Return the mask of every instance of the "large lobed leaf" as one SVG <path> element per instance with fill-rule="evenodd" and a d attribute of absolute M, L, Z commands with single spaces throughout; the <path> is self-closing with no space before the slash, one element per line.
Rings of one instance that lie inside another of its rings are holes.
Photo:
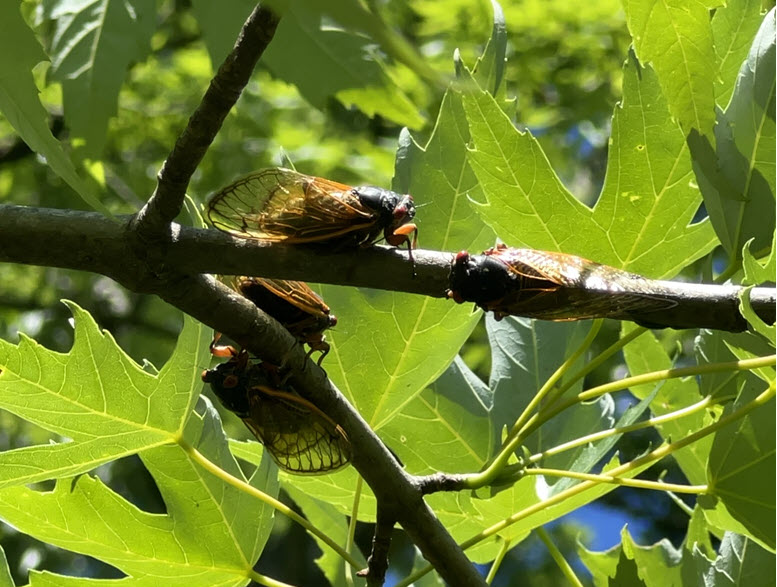
<path fill-rule="evenodd" d="M 4 452 L 0 458 L 15 463 L 16 467 L 2 466 L 4 486 L 0 491 L 0 518 L 23 532 L 51 544 L 100 559 L 132 577 L 137 584 L 190 584 L 193 579 L 209 584 L 237 585 L 246 583 L 246 577 L 264 547 L 272 526 L 273 510 L 200 467 L 178 442 L 181 438 L 234 477 L 245 478 L 230 453 L 218 415 L 206 399 L 199 404 L 196 414 L 192 409 L 202 385 L 198 374 L 208 359 L 206 329 L 187 317 L 174 354 L 157 375 L 148 374 L 126 356 L 107 333 L 100 332 L 90 315 L 71 303 L 75 319 L 75 342 L 69 354 L 53 353 L 24 337 L 18 346 L 0 342 L 0 358 L 3 407 L 53 432 L 73 438 L 70 442 Z M 166 506 L 166 515 L 143 512 L 94 477 L 82 474 L 65 480 L 61 477 L 85 472 L 106 461 L 137 452 L 155 480 Z M 277 468 L 265 457 L 249 482 L 267 493 L 277 495 Z M 50 478 L 59 478 L 53 491 L 38 491 L 23 485 Z M 50 574 L 35 574 L 34 582 L 44 584 L 69 581 Z M 70 460 L 66 466 L 46 468 L 65 452 Z"/>
<path fill-rule="evenodd" d="M 196 365 L 207 365 L 207 332 L 202 325 L 187 318 L 174 355 L 156 376 L 147 373 L 123 352 L 108 333 L 99 331 L 91 316 L 74 304 L 67 302 L 75 317 L 75 341 L 70 353 L 62 354 L 45 349 L 23 335 L 18 346 L 0 340 L 0 382 L 4 390 L 0 397 L 0 406 L 72 441 L 18 449 L 0 454 L 0 486 L 15 485 L 78 474 L 114 459 L 167 443 L 180 433 L 197 396 L 192 390 L 200 387 Z"/>
<path fill-rule="evenodd" d="M 599 199 L 593 211 L 581 203 L 560 183 L 536 140 L 527 132 L 519 132 L 490 96 L 483 92 L 465 93 L 463 99 L 474 145 L 470 158 L 487 202 L 475 208 L 481 218 L 509 245 L 572 253 L 614 266 L 659 278 L 673 276 L 683 267 L 710 251 L 717 241 L 708 221 L 691 224 L 700 203 L 700 193 L 692 183 L 690 161 L 682 131 L 672 120 L 655 75 L 649 68 L 643 68 L 632 58 L 624 66 L 624 94 L 622 106 L 615 111 L 606 180 Z"/>

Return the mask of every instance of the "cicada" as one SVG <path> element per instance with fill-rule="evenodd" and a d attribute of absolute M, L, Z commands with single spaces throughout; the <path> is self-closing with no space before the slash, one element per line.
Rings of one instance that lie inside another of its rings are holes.
<path fill-rule="evenodd" d="M 318 362 L 319 366 L 330 349 L 323 334 L 324 330 L 334 327 L 337 323 L 337 317 L 330 313 L 330 309 L 318 295 L 304 282 L 253 277 L 241 276 L 235 279 L 233 285 L 236 291 L 241 294 L 279 322 L 300 342 L 308 344 L 310 352 L 321 351 Z"/>
<path fill-rule="evenodd" d="M 351 445 L 344 430 L 328 416 L 313 404 L 299 395 L 290 385 L 279 382 L 273 374 L 273 368 L 261 363 L 252 363 L 246 352 L 240 352 L 224 363 L 202 373 L 202 380 L 209 384 L 223 406 L 240 417 L 251 432 L 266 448 L 279 468 L 293 474 L 322 474 L 332 472 L 348 465 L 351 457 Z"/>
<path fill-rule="evenodd" d="M 281 168 L 272 168 L 259 171 L 242 178 L 221 190 L 210 199 L 207 205 L 207 216 L 214 227 L 239 237 L 273 242 L 298 243 L 327 243 L 336 245 L 355 246 L 372 244 L 382 235 L 391 246 L 398 246 L 407 243 L 412 260 L 412 249 L 417 245 L 417 227 L 411 222 L 415 215 L 415 207 L 412 197 L 374 186 L 355 187 Z"/>
<path fill-rule="evenodd" d="M 486 311 L 493 311 L 497 320 L 507 315 L 562 321 L 609 317 L 644 323 L 643 313 L 674 307 L 677 302 L 663 297 L 659 283 L 639 275 L 604 265 L 577 256 L 561 253 L 511 248 L 501 244 L 479 255 L 472 255 L 465 251 L 459 252 L 454 259 L 450 275 L 450 288 L 446 295 L 459 303 L 473 302 Z M 638 311 L 639 317 L 630 313 Z"/>

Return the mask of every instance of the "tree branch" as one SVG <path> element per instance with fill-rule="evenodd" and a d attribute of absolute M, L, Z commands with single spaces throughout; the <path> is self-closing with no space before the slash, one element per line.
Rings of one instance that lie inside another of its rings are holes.
<path fill-rule="evenodd" d="M 406 252 L 390 247 L 376 246 L 364 249 L 333 251 L 325 246 L 286 246 L 239 239 L 217 231 L 191 228 L 172 224 L 168 241 L 159 243 L 154 248 L 152 261 L 148 252 L 133 250 L 133 240 L 125 229 L 95 213 L 14 206 L 0 206 L 0 261 L 86 270 L 113 277 L 135 292 L 153 291 L 143 284 L 171 271 L 189 274 L 208 273 L 250 275 L 372 288 L 445 298 L 453 257 L 451 253 L 423 250 L 414 250 L 416 278 Z M 747 326 L 738 309 L 738 295 L 742 290 L 740 286 L 654 281 L 662 298 L 675 301 L 676 305 L 669 309 L 645 313 L 641 319 L 656 325 L 679 328 L 705 328 L 736 331 L 744 330 Z M 758 287 L 751 290 L 751 302 L 755 311 L 766 322 L 775 323 L 776 288 Z M 612 292 L 602 292 L 602 297 L 617 295 Z M 116 266 L 121 268 L 121 276 L 116 275 Z M 632 318 L 640 318 L 634 311 Z"/>
<path fill-rule="evenodd" d="M 263 4 L 257 6 L 246 21 L 232 50 L 218 70 L 204 96 L 159 172 L 157 188 L 143 209 L 137 215 L 133 226 L 143 240 L 163 238 L 170 223 L 180 212 L 189 181 L 221 127 L 224 120 L 240 96 L 243 89 L 250 79 L 257 62 L 272 39 L 279 20 L 278 16 Z"/>

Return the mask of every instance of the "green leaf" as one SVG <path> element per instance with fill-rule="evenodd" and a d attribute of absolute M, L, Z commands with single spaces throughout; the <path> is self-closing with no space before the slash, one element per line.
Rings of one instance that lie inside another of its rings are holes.
<path fill-rule="evenodd" d="M 721 542 L 719 555 L 714 560 L 710 560 L 699 550 L 694 550 L 694 559 L 696 563 L 695 574 L 693 578 L 697 581 L 702 578 L 705 586 L 724 587 L 746 587 L 754 585 L 764 586 L 775 585 L 775 560 L 774 555 L 745 537 L 728 531 Z M 688 576 L 684 567 L 684 577 Z"/>
<path fill-rule="evenodd" d="M 684 266 L 708 252 L 716 242 L 708 221 L 689 225 L 700 204 L 699 191 L 691 186 L 690 163 L 682 132 L 671 120 L 654 74 L 648 69 L 641 69 L 632 58 L 624 67 L 624 103 L 615 113 L 607 175 L 601 195 L 593 211 L 573 197 L 559 181 L 537 142 L 530 134 L 517 131 L 488 94 L 476 92 L 462 95 L 474 145 L 470 158 L 487 200 L 487 205 L 475 206 L 477 213 L 510 245 L 578 254 L 603 263 L 656 277 L 667 277 L 675 274 Z"/>
<path fill-rule="evenodd" d="M 615 576 L 618 563 L 622 552 L 622 548 L 620 544 L 613 547 L 605 551 L 592 551 L 587 549 L 578 539 L 577 546 L 577 553 L 583 563 L 592 575 L 595 587 L 608 587 L 611 578 Z"/>
<path fill-rule="evenodd" d="M 79 177 L 71 161 L 64 151 L 62 145 L 52 134 L 47 123 L 47 114 L 40 101 L 31 70 L 46 57 L 32 32 L 23 20 L 17 3 L 5 2 L 0 4 L 0 110 L 19 135 L 32 150 L 44 157 L 49 166 L 92 208 L 106 215 L 111 215 L 95 196 L 90 186 Z"/>
<path fill-rule="evenodd" d="M 399 124 L 413 128 L 421 128 L 426 120 L 405 93 L 391 78 L 381 57 L 374 49 L 371 39 L 347 30 L 324 25 L 321 7 L 313 8 L 305 1 L 291 0 L 286 7 L 272 43 L 268 47 L 262 58 L 274 75 L 297 86 L 303 96 L 315 107 L 323 109 L 328 98 L 334 96 L 347 107 L 355 105 L 369 116 L 378 114 Z"/>
<path fill-rule="evenodd" d="M 283 488 L 302 510 L 306 518 L 316 527 L 339 544 L 344 546 L 347 542 L 348 536 L 348 521 L 342 512 L 327 502 L 313 498 L 306 492 L 299 489 L 293 482 L 283 484 Z M 327 545 L 314 536 L 323 553 L 315 560 L 317 564 L 331 584 L 335 586 L 347 584 L 345 570 L 347 563 Z M 368 563 L 358 548 L 354 546 L 352 553 L 359 562 L 362 568 L 366 568 Z"/>
<path fill-rule="evenodd" d="M 775 547 L 775 422 L 774 418 L 775 402 L 773 397 L 736 422 L 725 427 L 716 433 L 709 459 L 709 494 L 719 499 L 729 513 L 747 529 L 747 535 L 764 544 L 773 551 Z M 733 405 L 726 408 L 724 416 L 754 400 L 754 393 L 741 395 Z"/>
<path fill-rule="evenodd" d="M 724 4 L 719 0 L 696 1 L 678 0 L 624 0 L 623 3 L 635 49 L 640 61 L 653 65 L 672 114 L 678 121 L 686 134 L 696 128 L 702 136 L 710 133 L 715 121 L 714 84 L 716 65 L 709 9 Z"/>
<path fill-rule="evenodd" d="M 644 586 L 645 582 L 640 577 L 636 562 L 627 557 L 625 550 L 622 550 L 617 566 L 615 575 L 609 583 L 609 587 L 633 587 Z"/>
<path fill-rule="evenodd" d="M 647 332 L 636 339 L 624 348 L 624 356 L 631 375 L 663 370 L 675 367 L 652 332 Z M 695 380 L 691 378 L 673 378 L 662 382 L 651 405 L 651 411 L 655 417 L 692 405 L 702 399 Z M 673 453 L 679 465 L 691 484 L 703 484 L 707 483 L 706 465 L 713 439 L 708 436 Z M 679 440 L 707 425 L 711 424 L 713 420 L 710 414 L 702 410 L 681 418 L 671 420 L 655 427 L 662 438 L 668 442 Z M 655 384 L 631 386 L 630 390 L 635 397 L 642 399 L 655 390 Z M 623 336 L 637 327 L 632 324 L 623 322 L 622 327 Z"/>
<path fill-rule="evenodd" d="M 448 369 L 428 388 L 421 393 L 381 430 L 381 437 L 388 446 L 397 453 L 408 472 L 417 475 L 439 472 L 454 473 L 474 472 L 480 469 L 492 454 L 494 437 L 489 416 L 492 398 L 487 386 L 457 356 Z"/>
<path fill-rule="evenodd" d="M 492 33 L 485 50 L 473 69 L 473 77 L 480 87 L 490 92 L 495 98 L 504 94 L 505 90 L 504 78 L 508 35 L 504 13 L 499 3 L 495 0 L 490 0 L 493 12 L 493 24 Z"/>
<path fill-rule="evenodd" d="M 740 71 L 732 98 L 725 112 L 719 112 L 715 133 L 717 148 L 713 148 L 708 138 L 692 132 L 689 141 L 693 154 L 695 170 L 710 218 L 725 250 L 732 259 L 738 258 L 745 243 L 752 239 L 755 251 L 770 247 L 775 231 L 775 44 L 775 13 L 773 9 L 765 18 Z"/>
<path fill-rule="evenodd" d="M 490 383 L 494 396 L 492 415 L 496 446 L 500 445 L 502 429 L 511 429 L 523 410 L 558 367 L 582 342 L 591 326 L 591 322 L 555 322 L 508 317 L 498 321 L 487 315 L 486 323 L 492 351 L 492 365 Z M 524 447 L 535 454 L 579 437 L 612 427 L 614 406 L 610 396 L 604 396 L 592 402 L 571 407 L 544 424 L 526 440 Z M 546 459 L 541 466 L 568 470 L 586 449 L 579 447 Z M 551 495 L 569 486 L 569 480 L 548 478 L 547 483 L 553 487 Z M 566 391 L 565 398 L 580 392 L 582 381 Z M 581 367 L 583 362 L 582 358 L 570 368 L 572 372 Z"/>
<path fill-rule="evenodd" d="M 0 517 L 21 531 L 48 543 L 99 559 L 115 567 L 142 585 L 190 585 L 193 577 L 203 584 L 241 585 L 261 552 L 271 530 L 273 509 L 200 468 L 177 444 L 147 450 L 141 457 L 155 480 L 165 502 L 167 514 L 152 514 L 142 511 L 106 486 L 97 478 L 84 475 L 68 480 L 60 480 L 53 491 L 42 492 L 23 487 L 12 487 L 0 491 Z M 200 406 L 200 415 L 190 418 L 185 435 L 189 442 L 222 468 L 242 478 L 236 463 L 231 459 L 218 415 L 205 399 Z M 268 457 L 250 480 L 253 485 L 272 495 L 277 494 L 276 470 Z"/>
<path fill-rule="evenodd" d="M 745 243 L 743 250 L 743 267 L 745 275 L 742 282 L 746 285 L 756 285 L 774 281 L 777 266 L 775 262 L 777 257 L 775 253 L 775 244 L 777 233 L 774 233 L 769 255 L 757 260 L 751 252 L 750 248 L 752 241 Z"/>
<path fill-rule="evenodd" d="M 714 557 L 715 553 L 710 536 L 710 529 L 705 518 L 703 509 L 697 504 L 694 508 L 688 525 L 688 529 L 686 535 L 683 545 L 683 553 L 691 555 L 697 549 L 707 555 Z"/>
<path fill-rule="evenodd" d="M 469 306 L 458 306 L 446 300 L 389 292 L 329 286 L 322 286 L 323 297 L 339 319 L 338 326 L 329 337 L 334 345 L 325 365 L 329 376 L 374 429 L 378 430 L 447 368 L 470 333 L 479 317 Z M 407 133 L 402 134 L 394 185 L 394 190 L 413 194 L 417 204 L 423 207 L 423 217 L 419 220 L 420 244 L 426 248 L 444 250 L 486 247 L 493 242 L 493 235 L 472 212 L 466 199 L 467 192 L 477 191 L 477 182 L 468 165 L 465 145 L 468 139 L 461 117 L 461 105 L 455 94 L 449 91 L 445 96 L 434 132 L 425 148 L 417 145 Z"/>
<path fill-rule="evenodd" d="M 680 585 L 680 564 L 682 557 L 682 551 L 674 548 L 669 539 L 663 539 L 650 546 L 641 546 L 636 544 L 626 528 L 621 531 L 623 552 L 630 559 L 634 560 L 639 571 L 639 575 L 646 585 Z M 616 583 L 620 572 L 620 562 L 616 579 Z"/>
<path fill-rule="evenodd" d="M 192 0 L 191 5 L 192 13 L 196 18 L 211 59 L 213 70 L 216 71 L 233 47 L 244 23 L 257 4 L 252 0 L 231 0 L 216 2 L 210 2 L 206 0 Z"/>
<path fill-rule="evenodd" d="M 15 587 L 14 581 L 13 581 L 8 563 L 5 553 L 1 545 L 0 547 L 0 587 Z"/>
<path fill-rule="evenodd" d="M 49 52 L 52 62 L 51 76 L 62 84 L 64 113 L 70 129 L 75 137 L 84 138 L 83 153 L 84 158 L 98 158 L 105 144 L 109 119 L 116 114 L 119 92 L 130 63 L 144 60 L 150 49 L 150 41 L 156 22 L 156 6 L 154 0 L 126 0 L 120 3 L 107 0 L 85 0 L 81 2 L 72 2 L 65 0 L 53 0 L 45 6 L 45 18 L 54 21 L 54 31 Z"/>
<path fill-rule="evenodd" d="M 595 552 L 585 549 L 582 545 L 578 545 L 578 551 L 583 561 L 592 573 L 596 585 L 659 585 L 666 587 L 682 585 L 680 578 L 682 552 L 675 549 L 666 538 L 650 546 L 642 546 L 635 543 L 625 526 L 621 532 L 622 544 L 603 552 Z"/>
<path fill-rule="evenodd" d="M 111 460 L 170 442 L 181 432 L 201 387 L 198 365 L 208 364 L 207 344 L 208 334 L 204 326 L 187 317 L 174 354 L 157 376 L 146 373 L 123 352 L 107 332 L 101 332 L 89 314 L 71 302 L 67 302 L 75 318 L 75 340 L 72 350 L 64 355 L 44 348 L 23 335 L 18 346 L 0 340 L 0 382 L 4 391 L 0 396 L 0 406 L 52 432 L 68 438 L 73 441 L 24 448 L 0 453 L 0 488 L 83 473 Z"/>
<path fill-rule="evenodd" d="M 762 21 L 761 4 L 759 0 L 738 0 L 729 2 L 725 5 L 717 8 L 711 22 L 714 44 L 718 67 L 715 83 L 716 100 L 719 105 L 726 106 L 732 95 L 740 66 L 746 57 L 753 39 Z"/>

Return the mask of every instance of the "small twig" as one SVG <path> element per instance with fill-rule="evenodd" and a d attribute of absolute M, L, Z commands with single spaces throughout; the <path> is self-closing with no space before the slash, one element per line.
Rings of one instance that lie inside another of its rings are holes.
<path fill-rule="evenodd" d="M 190 118 L 186 127 L 177 140 L 175 145 L 159 172 L 157 189 L 133 222 L 133 227 L 144 240 L 164 237 L 170 224 L 180 211 L 189 181 L 221 127 L 224 120 L 240 96 L 243 89 L 247 84 L 259 59 L 273 37 L 279 20 L 278 16 L 263 4 L 257 6 L 246 21 L 233 49 L 215 75 L 201 102 Z"/>
<path fill-rule="evenodd" d="M 375 529 L 372 544 L 371 553 L 368 559 L 368 568 L 357 573 L 358 576 L 366 578 L 368 587 L 381 587 L 385 581 L 385 576 L 388 569 L 388 555 L 391 543 L 393 530 L 396 520 L 387 516 L 379 501 L 378 501 Z"/>
<path fill-rule="evenodd" d="M 416 477 L 415 482 L 423 495 L 428 495 L 433 493 L 459 491 L 468 488 L 467 481 L 471 476 L 467 474 L 448 474 L 440 472 L 431 475 Z"/>

